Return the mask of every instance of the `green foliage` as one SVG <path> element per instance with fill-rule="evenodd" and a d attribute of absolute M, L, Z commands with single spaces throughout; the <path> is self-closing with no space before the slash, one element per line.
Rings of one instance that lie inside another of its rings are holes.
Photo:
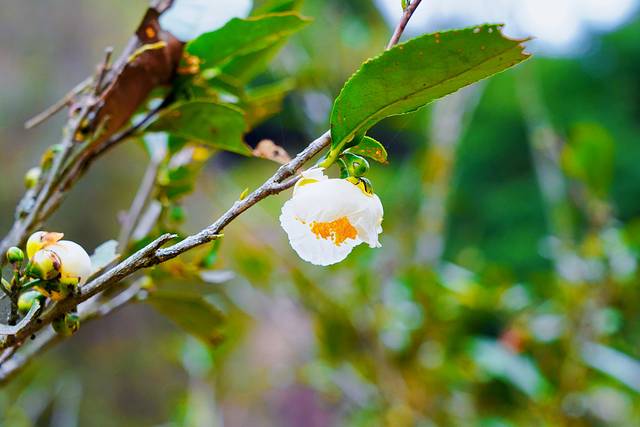
<path fill-rule="evenodd" d="M 295 82 L 290 79 L 285 79 L 269 84 L 262 85 L 248 89 L 241 103 L 242 108 L 247 112 L 247 119 L 250 127 L 254 127 L 280 112 L 285 97 L 295 86 Z"/>
<path fill-rule="evenodd" d="M 378 141 L 366 135 L 357 145 L 346 150 L 347 152 L 359 155 L 370 158 L 380 163 L 387 163 L 387 151 L 383 145 Z"/>
<path fill-rule="evenodd" d="M 353 139 L 364 135 L 366 131 L 379 121 L 389 116 L 409 113 L 433 101 L 468 85 L 511 67 L 529 58 L 523 51 L 522 40 L 511 40 L 501 34 L 501 25 L 484 25 L 462 30 L 456 30 L 420 36 L 401 44 L 366 62 L 347 82 L 335 102 L 331 116 L 332 147 L 341 147 Z"/>
<path fill-rule="evenodd" d="M 233 57 L 254 53 L 270 47 L 285 39 L 302 28 L 310 22 L 308 19 L 300 17 L 297 13 L 282 13 L 244 19 L 234 19 L 218 30 L 204 34 L 189 42 L 185 47 L 185 51 L 190 54 L 196 56 L 202 60 L 201 69 L 205 69 L 222 66 Z"/>
<path fill-rule="evenodd" d="M 255 6 L 252 15 L 257 16 L 270 13 L 274 13 L 285 12 L 294 10 L 298 10 L 302 4 L 303 0 L 268 0 L 261 2 L 262 4 Z"/>
<path fill-rule="evenodd" d="M 614 141 L 608 132 L 601 126 L 595 123 L 581 123 L 574 128 L 562 152 L 562 163 L 567 174 L 583 182 L 594 195 L 601 198 L 607 195 L 613 175 L 614 147 Z"/>
<path fill-rule="evenodd" d="M 302 264 L 290 250 L 276 220 L 286 195 L 268 200 L 227 228 L 222 251 L 221 240 L 153 270 L 155 289 L 149 289 L 149 302 L 188 332 L 213 345 L 185 351 L 183 334 L 144 315 L 111 317 L 116 334 L 105 333 L 105 322 L 84 325 L 78 340 L 91 337 L 101 341 L 76 353 L 73 343 L 47 355 L 0 396 L 0 425 L 45 424 L 64 410 L 57 400 L 60 373 L 81 377 L 83 394 L 78 425 L 104 421 L 113 426 L 188 424 L 170 418 L 171 408 L 188 415 L 209 408 L 207 421 L 240 407 L 253 416 L 248 424 L 297 425 L 289 409 L 304 401 L 304 420 L 319 417 L 328 425 L 361 426 L 465 425 L 491 427 L 530 425 L 635 426 L 640 416 L 638 390 L 639 356 L 637 263 L 640 240 L 637 102 L 640 49 L 635 39 L 639 26 L 635 23 L 611 39 L 603 38 L 584 56 L 568 59 L 537 59 L 534 64 L 552 126 L 567 140 L 543 149 L 555 163 L 562 144 L 560 180 L 570 191 L 553 193 L 566 201 L 569 220 L 576 221 L 564 242 L 549 225 L 555 215 L 546 207 L 537 164 L 531 153 L 539 123 L 530 124 L 523 115 L 513 72 L 503 74 L 490 81 L 459 142 L 447 153 L 433 128 L 439 124 L 426 108 L 410 116 L 393 117 L 374 129 L 376 138 L 387 143 L 395 161 L 385 168 L 373 166 L 368 174 L 385 207 L 383 249 L 357 248 L 344 263 L 325 270 Z M 265 67 L 287 40 L 283 39 L 254 52 L 238 54 L 185 80 L 209 103 L 230 102 L 244 112 L 245 130 L 264 124 L 251 138 L 270 137 L 295 152 L 323 122 L 307 117 L 305 91 L 281 101 L 293 85 L 324 95 L 335 93 L 359 60 L 376 54 L 388 32 L 368 1 L 306 1 L 304 10 L 320 22 L 301 33 L 284 59 L 301 73 L 290 77 Z M 221 158 L 202 176 L 200 191 L 187 198 L 204 167 L 204 157 L 189 154 L 203 143 L 176 133 L 153 145 L 163 155 L 155 198 L 163 203 L 162 224 L 188 213 L 188 226 L 170 228 L 182 234 L 208 222 L 237 200 L 243 188 L 256 188 L 275 166 L 255 160 Z M 386 163 L 387 152 L 379 142 L 363 136 L 367 119 L 355 120 L 355 138 L 346 152 Z M 120 206 L 130 204 L 130 191 L 92 191 L 104 182 L 95 180 L 90 197 Z M 584 194 L 604 207 L 604 222 L 584 221 Z M 443 256 L 424 260 L 420 251 L 428 239 L 443 248 Z M 292 1 L 272 0 L 257 6 L 259 14 L 291 7 Z M 365 28 L 360 44 L 348 42 L 353 27 Z M 78 226 L 77 216 L 60 216 L 69 229 Z M 104 213 L 95 211 L 88 219 L 105 224 Z M 247 330 L 232 323 L 233 316 L 242 316 Z M 69 210 L 86 217 L 84 193 L 81 207 Z M 426 61 L 422 70 L 431 70 L 443 61 Z M 433 52 L 444 46 L 445 32 L 437 45 L 431 36 Z M 236 272 L 237 280 L 225 287 L 229 271 Z M 219 347 L 221 333 L 235 341 Z M 138 180 L 141 167 L 125 171 Z M 122 406 L 122 389 L 132 404 Z M 113 371 L 131 372 L 125 377 L 111 375 Z M 283 115 L 269 120 L 282 107 Z"/>
<path fill-rule="evenodd" d="M 218 344 L 222 337 L 221 330 L 224 317 L 223 313 L 202 296 L 181 292 L 174 292 L 159 290 L 153 291 L 148 301 L 155 309 L 173 321 L 179 326 L 191 334 L 210 344 Z"/>
<path fill-rule="evenodd" d="M 242 138 L 246 128 L 244 113 L 239 109 L 230 105 L 203 100 L 198 100 L 178 103 L 162 111 L 154 122 L 146 129 L 153 132 L 166 132 L 174 136 L 198 142 L 213 148 L 225 150 L 250 156 L 251 151 Z"/>

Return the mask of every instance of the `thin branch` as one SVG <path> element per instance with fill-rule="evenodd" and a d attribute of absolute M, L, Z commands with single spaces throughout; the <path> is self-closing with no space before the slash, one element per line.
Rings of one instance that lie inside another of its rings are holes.
<path fill-rule="evenodd" d="M 111 59 L 114 50 L 113 47 L 107 47 L 105 50 L 105 57 L 102 64 L 100 68 L 99 74 L 95 84 L 94 91 L 94 95 L 97 96 L 100 94 L 102 85 L 105 78 L 108 72 Z"/>
<path fill-rule="evenodd" d="M 388 50 L 394 46 L 398 43 L 403 33 L 413 14 L 420 4 L 422 0 L 413 0 L 405 9 L 401 18 L 401 19 L 396 27 L 392 36 L 386 48 Z"/>
<path fill-rule="evenodd" d="M 22 329 L 28 324 L 33 321 L 41 307 L 40 302 L 36 300 L 28 312 L 25 316 L 17 325 L 13 326 L 9 326 L 0 324 L 0 335 L 9 336 L 13 336 Z"/>
<path fill-rule="evenodd" d="M 88 77 L 76 86 L 58 101 L 43 111 L 27 121 L 24 125 L 25 129 L 32 129 L 45 121 L 70 104 L 75 97 L 91 85 L 94 77 Z"/>
<path fill-rule="evenodd" d="M 135 197 L 129 210 L 123 218 L 122 223 L 121 231 L 118 239 L 119 253 L 122 253 L 127 246 L 134 230 L 154 188 L 156 181 L 160 164 L 162 159 L 157 156 L 152 155 L 148 166 L 146 170 Z"/>

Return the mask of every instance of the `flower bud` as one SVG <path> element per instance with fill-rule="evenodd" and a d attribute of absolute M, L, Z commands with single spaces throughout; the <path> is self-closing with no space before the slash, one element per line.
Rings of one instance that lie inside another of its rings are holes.
<path fill-rule="evenodd" d="M 39 167 L 34 167 L 30 169 L 29 169 L 25 175 L 24 179 L 25 187 L 28 189 L 35 187 L 39 180 L 41 175 L 41 168 Z"/>
<path fill-rule="evenodd" d="M 14 264 L 20 264 L 23 262 L 24 258 L 24 254 L 22 250 L 20 248 L 16 247 L 12 247 L 10 248 L 9 248 L 6 254 L 7 259 L 9 263 Z"/>
<path fill-rule="evenodd" d="M 31 276 L 39 278 L 43 280 L 50 280 L 56 277 L 60 274 L 60 269 L 61 265 L 59 257 L 54 252 L 47 249 L 43 249 L 35 253 L 35 254 L 31 259 L 29 264 L 27 267 L 27 273 Z"/>
<path fill-rule="evenodd" d="M 70 336 L 78 330 L 80 325 L 80 321 L 79 317 L 77 313 L 66 313 L 66 314 L 57 318 L 52 322 L 52 326 L 55 332 L 63 336 Z"/>
<path fill-rule="evenodd" d="M 368 161 L 364 158 L 358 155 L 352 153 L 344 152 L 340 158 L 346 170 L 348 176 L 355 177 L 360 177 L 366 174 L 369 169 L 369 165 Z"/>
<path fill-rule="evenodd" d="M 60 283 L 64 285 L 70 285 L 74 286 L 84 284 L 92 272 L 91 260 L 88 254 L 81 246 L 74 242 L 65 240 L 61 240 L 51 245 L 47 246 L 47 250 L 55 253 L 60 261 Z"/>
<path fill-rule="evenodd" d="M 30 260 L 35 254 L 35 253 L 49 245 L 55 243 L 61 239 L 65 235 L 62 233 L 42 231 L 39 231 L 32 234 L 27 241 L 26 248 L 27 252 L 27 256 Z"/>
<path fill-rule="evenodd" d="M 35 301 L 39 300 L 42 305 L 44 302 L 45 298 L 40 292 L 33 290 L 21 294 L 18 300 L 18 311 L 23 315 L 27 313 L 32 307 Z"/>

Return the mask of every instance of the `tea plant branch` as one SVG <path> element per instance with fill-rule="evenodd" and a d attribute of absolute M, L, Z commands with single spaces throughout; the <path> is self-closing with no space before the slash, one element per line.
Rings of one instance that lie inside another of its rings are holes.
<path fill-rule="evenodd" d="M 7 382 L 23 369 L 30 360 L 47 349 L 52 347 L 63 340 L 64 336 L 57 334 L 51 327 L 43 331 L 31 342 L 27 343 L 22 346 L 16 345 L 10 348 L 0 360 L 0 385 Z M 140 297 L 143 290 L 143 285 L 142 281 L 136 281 L 127 289 L 106 302 L 93 305 L 87 310 L 82 312 L 80 320 L 82 324 L 105 316 L 113 312 Z M 22 349 L 19 355 L 14 356 L 18 349 Z"/>
<path fill-rule="evenodd" d="M 244 212 L 264 199 L 292 187 L 297 181 L 297 171 L 331 144 L 331 132 L 327 131 L 311 143 L 288 163 L 280 167 L 271 177 L 245 198 L 238 201 L 213 223 L 196 234 L 191 235 L 172 245 L 163 247 L 178 236 L 171 234 L 164 234 L 146 246 L 81 287 L 76 294 L 47 306 L 38 317 L 27 322 L 21 322 L 19 328 L 12 330 L 13 334 L 0 341 L 0 351 L 22 344 L 25 340 L 39 332 L 57 318 L 72 310 L 85 301 L 116 285 L 140 270 L 154 266 L 174 258 L 185 252 L 219 238 L 224 228 Z M 62 339 L 60 335 L 53 334 L 50 328 L 38 338 L 38 343 L 25 350 L 18 351 L 11 355 L 0 368 L 0 384 L 4 383 L 20 370 L 34 357 L 50 346 Z M 90 312 L 90 318 L 100 317 L 133 300 L 139 293 L 140 289 L 132 288 L 113 296 L 111 301 L 102 303 Z M 401 23 L 396 30 L 389 46 L 396 44 L 413 12 L 420 2 L 416 1 L 411 4 L 412 8 L 409 14 L 406 10 Z"/>
<path fill-rule="evenodd" d="M 403 11 L 403 14 L 398 24 L 395 29 L 393 34 L 387 46 L 387 50 L 391 48 L 396 45 L 399 41 L 406 27 L 414 13 L 420 4 L 422 0 L 412 0 Z"/>
<path fill-rule="evenodd" d="M 93 80 L 93 77 L 89 77 L 76 86 L 58 101 L 40 113 L 25 122 L 24 126 L 27 130 L 35 127 L 42 123 L 63 109 L 69 106 L 73 99 L 90 86 Z"/>
<path fill-rule="evenodd" d="M 132 233 L 135 228 L 155 186 L 156 181 L 160 165 L 162 159 L 152 155 L 144 175 L 141 183 L 129 210 L 122 218 L 122 224 L 120 234 L 118 238 L 118 252 L 121 253 L 125 250 L 129 242 Z"/>

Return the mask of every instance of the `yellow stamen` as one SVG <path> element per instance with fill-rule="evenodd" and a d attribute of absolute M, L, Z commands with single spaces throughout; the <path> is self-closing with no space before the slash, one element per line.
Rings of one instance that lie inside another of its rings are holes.
<path fill-rule="evenodd" d="M 357 236 L 357 231 L 349 221 L 347 217 L 342 217 L 331 222 L 312 222 L 310 225 L 311 230 L 318 238 L 331 239 L 337 247 L 338 246 L 348 239 L 355 239 Z"/>

